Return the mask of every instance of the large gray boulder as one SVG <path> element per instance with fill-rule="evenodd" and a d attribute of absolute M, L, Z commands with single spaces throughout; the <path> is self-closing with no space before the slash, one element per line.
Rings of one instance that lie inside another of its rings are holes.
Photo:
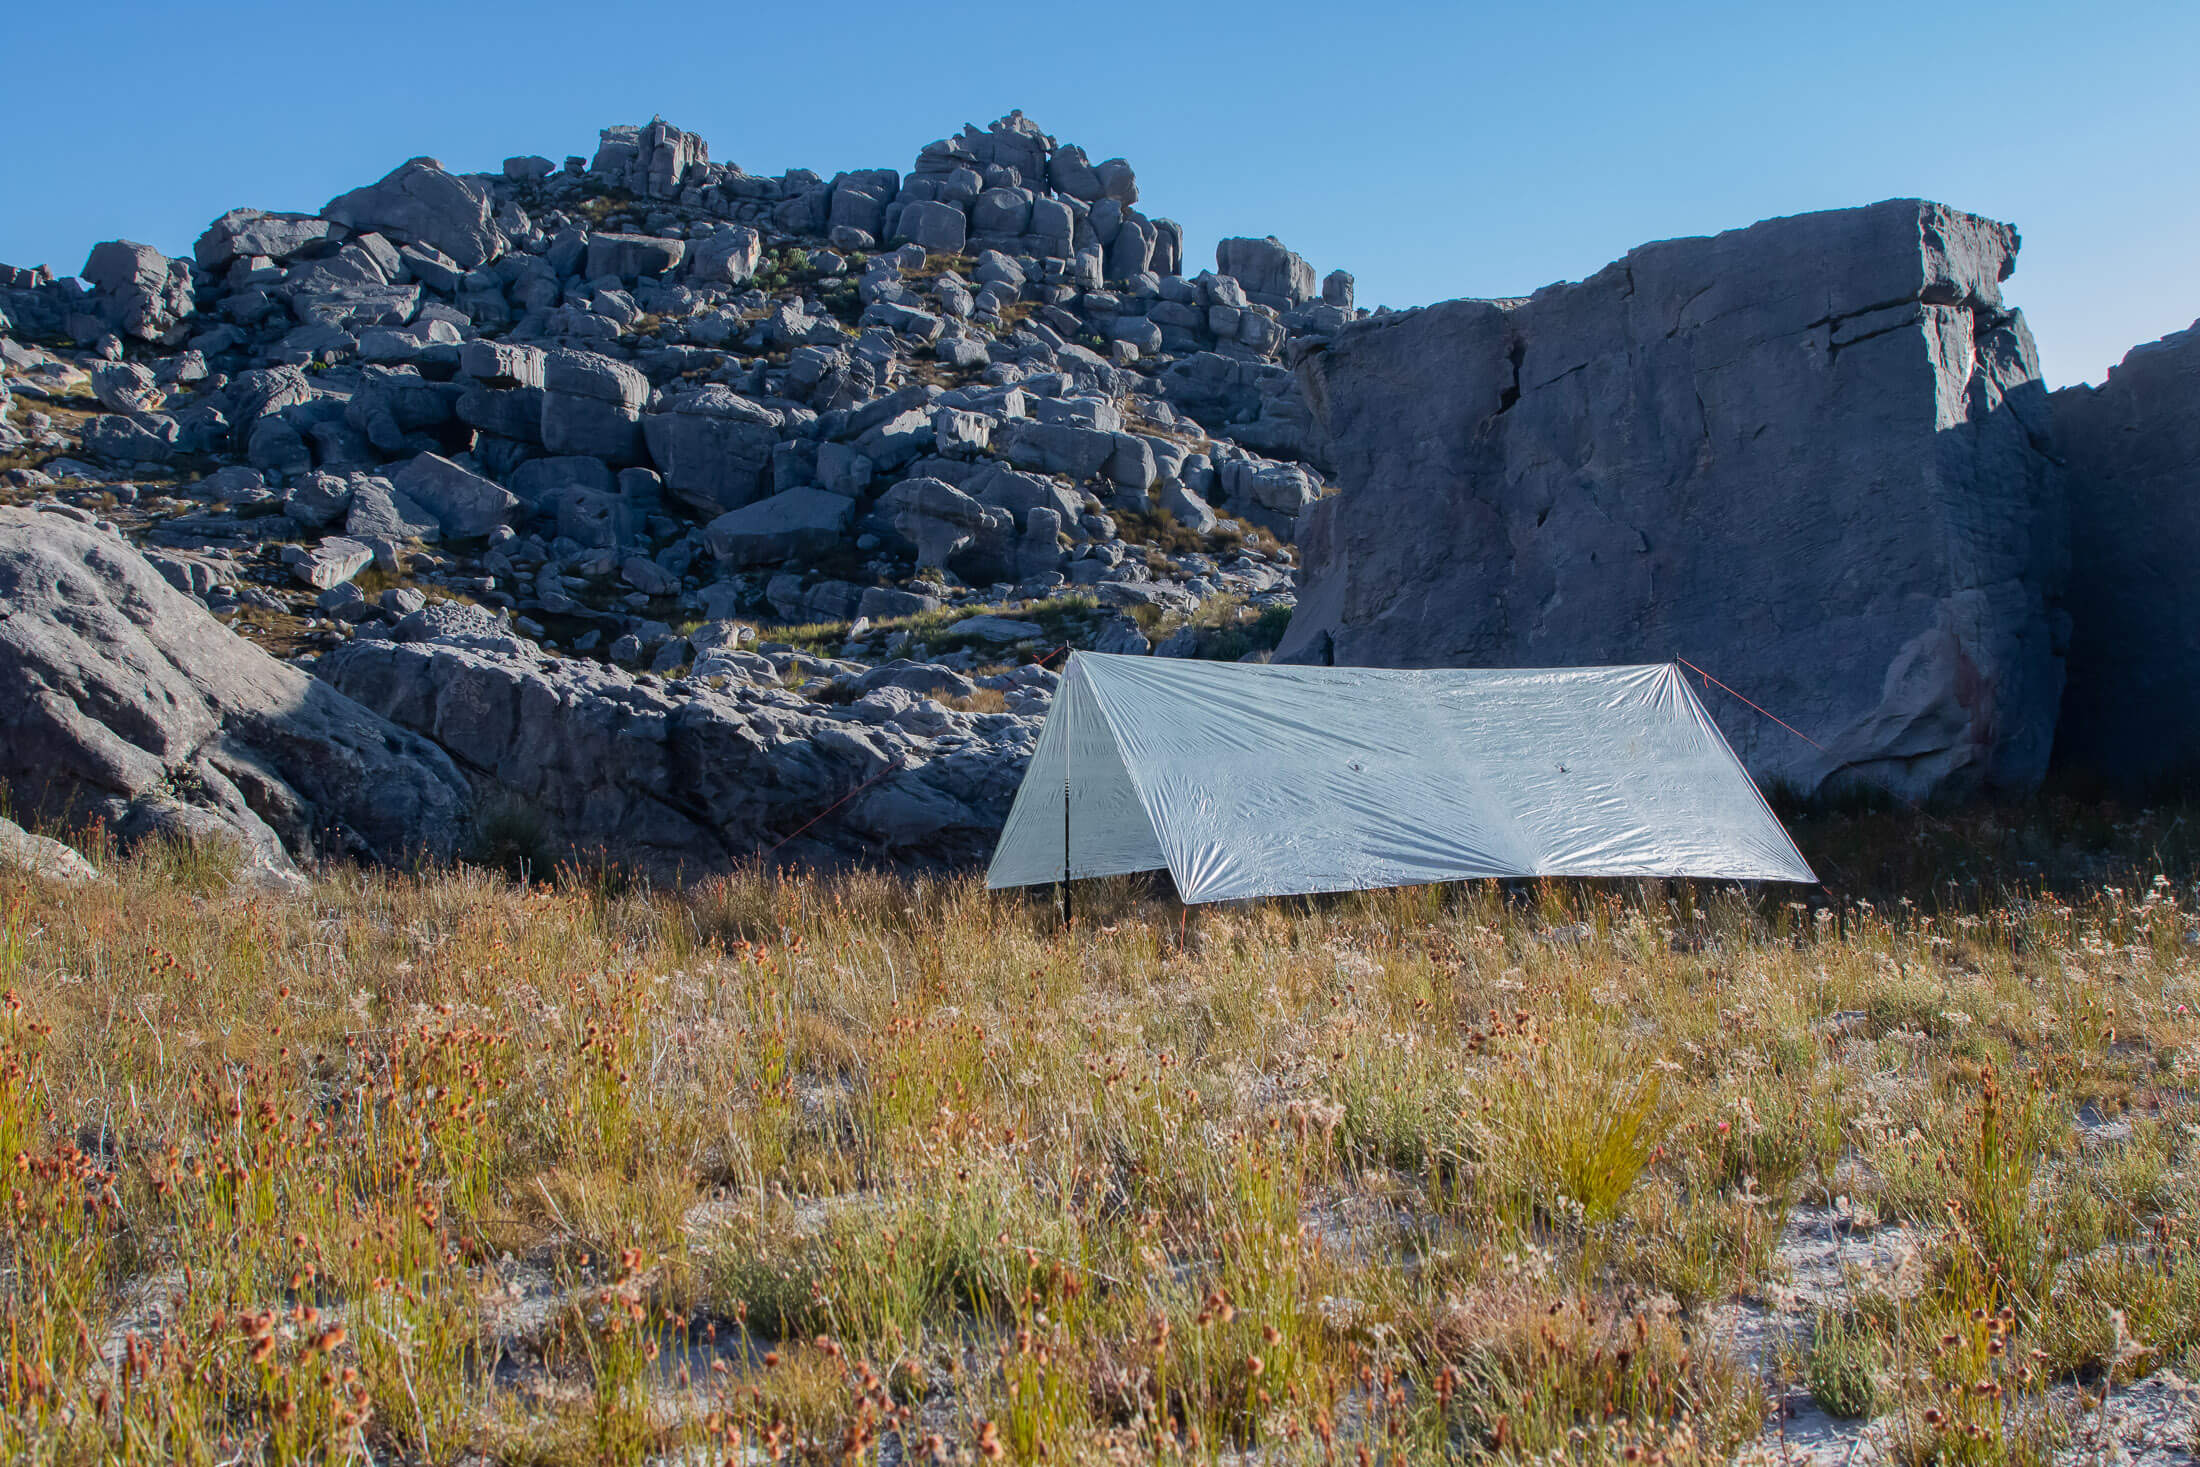
<path fill-rule="evenodd" d="M 547 353 L 543 369 L 544 396 L 541 406 L 540 440 L 549 454 L 596 457 L 618 466 L 639 463 L 642 449 L 641 409 L 649 395 L 649 380 L 632 366 L 594 353 L 564 350 Z"/>
<path fill-rule="evenodd" d="M 850 499 L 810 486 L 799 486 L 731 511 L 710 522 L 705 532 L 712 555 L 727 566 L 738 568 L 780 563 L 797 556 L 817 556 L 836 548 L 843 540 L 855 506 Z"/>
<path fill-rule="evenodd" d="M 600 856 L 655 876 L 692 876 L 757 860 L 827 864 L 892 861 L 926 865 L 972 864 L 990 852 L 1036 738 L 1038 719 L 1005 714 L 959 715 L 926 701 L 919 716 L 879 725 L 773 687 L 647 684 L 602 663 L 544 657 L 523 645 L 483 637 L 402 642 L 358 640 L 326 656 L 321 671 L 337 688 L 450 751 L 475 777 L 480 792 L 536 831 L 539 861 Z M 920 730 L 953 732 L 952 742 Z"/>
<path fill-rule="evenodd" d="M 985 550 L 998 550 L 1014 532 L 1014 516 L 1010 511 L 981 503 L 953 485 L 932 477 L 916 477 L 899 482 L 879 498 L 878 512 L 889 520 L 896 532 L 913 544 L 919 566 L 944 568 L 973 545 Z"/>
<path fill-rule="evenodd" d="M 169 258 L 148 245 L 117 239 L 94 245 L 80 274 L 95 289 L 94 305 L 116 331 L 149 342 L 180 343 L 185 320 L 195 310 L 195 292 L 190 261 Z"/>
<path fill-rule="evenodd" d="M 265 871 L 294 876 L 293 860 L 348 853 L 394 862 L 449 855 L 457 843 L 468 790 L 444 753 L 232 633 L 120 538 L 56 515 L 0 507 L 0 779 L 18 816 L 74 823 L 101 818 L 126 837 L 155 832 L 233 839 Z"/>
<path fill-rule="evenodd" d="M 397 469 L 391 476 L 392 488 L 432 514 L 444 536 L 462 539 L 481 537 L 507 521 L 521 501 L 502 486 L 437 454 L 423 452 Z"/>
<path fill-rule="evenodd" d="M 211 224 L 194 245 L 194 258 L 200 267 L 209 271 L 224 271 L 237 257 L 263 257 L 280 262 L 325 240 L 341 240 L 347 231 L 341 226 L 315 216 L 267 212 L 249 207 L 229 210 Z"/>
<path fill-rule="evenodd" d="M 438 250 L 464 269 L 472 270 L 495 259 L 504 249 L 504 240 L 494 221 L 494 203 L 487 189 L 474 179 L 449 174 L 432 158 L 413 158 L 376 183 L 340 195 L 321 210 L 323 217 L 357 231 L 375 231 L 396 242 L 422 245 Z"/>
<path fill-rule="evenodd" d="M 646 415 L 642 425 L 650 454 L 673 495 L 703 514 L 719 514 L 751 503 L 766 491 L 782 418 L 779 412 L 762 406 L 724 386 L 711 385 L 673 397 L 665 411 Z"/>
<path fill-rule="evenodd" d="M 0 817 L 0 867 L 63 884 L 76 885 L 98 880 L 98 872 L 79 852 L 62 842 L 27 831 L 4 817 Z"/>
<path fill-rule="evenodd" d="M 636 194 L 659 199 L 677 199 L 690 168 L 710 162 L 707 143 L 698 135 L 685 132 L 657 118 L 645 126 L 620 125 L 600 130 L 600 144 L 588 171 Z"/>
<path fill-rule="evenodd" d="M 590 235 L 587 247 L 587 274 L 592 279 L 612 275 L 628 279 L 660 275 L 677 269 L 686 254 L 686 243 L 681 239 L 607 232 Z"/>
<path fill-rule="evenodd" d="M 2067 684 L 2056 748 L 2057 764 L 2097 775 L 2129 791 L 2200 771 L 2200 626 L 2192 611 L 2200 591 L 2200 322 L 2194 327 L 2131 350 L 2100 387 L 2076 386 L 2052 395 L 2056 436 L 2070 473 L 2072 567 L 2067 602 L 2073 620 Z"/>
<path fill-rule="evenodd" d="M 926 200 L 909 203 L 900 214 L 896 232 L 900 239 L 915 243 L 930 253 L 960 254 L 966 244 L 968 223 L 964 212 L 950 203 Z"/>
<path fill-rule="evenodd" d="M 687 258 L 688 273 L 698 284 L 736 286 L 746 284 L 753 276 L 761 260 L 762 242 L 757 230 L 740 226 L 728 226 L 717 233 L 690 246 Z"/>
<path fill-rule="evenodd" d="M 345 522 L 346 536 L 367 541 L 384 540 L 399 544 L 414 540 L 431 542 L 440 538 L 440 526 L 436 518 L 406 495 L 396 490 L 387 479 L 369 476 L 355 480 Z"/>
<path fill-rule="evenodd" d="M 1316 296 L 1315 275 L 1311 265 L 1272 236 L 1259 239 L 1240 237 L 1221 239 L 1217 246 L 1217 272 L 1236 278 L 1250 297 L 1281 309 L 1304 304 Z"/>
<path fill-rule="evenodd" d="M 1111 431 L 1026 419 L 1014 419 L 995 437 L 1003 458 L 1020 468 L 1082 480 L 1097 476 L 1117 452 L 1117 435 Z"/>
<path fill-rule="evenodd" d="M 2031 335 L 2000 295 L 2018 246 L 2015 229 L 1925 201 L 1900 200 L 1645 246 L 1587 280 L 1509 302 L 1461 300 L 1351 324 L 1301 359 L 1301 386 L 1344 488 L 1303 517 L 1301 599 L 1278 657 L 1343 665 L 1498 666 L 1694 661 L 1820 741 L 1815 748 L 1715 690 L 1705 700 L 1752 771 L 1806 791 L 1856 777 L 1911 795 L 2032 787 L 2045 770 L 2063 677 L 2064 501 Z"/>

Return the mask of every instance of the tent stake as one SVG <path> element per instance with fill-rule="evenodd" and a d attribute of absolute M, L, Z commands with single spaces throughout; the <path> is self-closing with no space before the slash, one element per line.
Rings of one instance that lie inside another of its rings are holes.
<path fill-rule="evenodd" d="M 1064 792 L 1064 816 L 1063 877 L 1061 889 L 1062 921 L 1066 929 L 1072 924 L 1072 913 L 1070 881 L 1070 781 L 1065 777 Z"/>

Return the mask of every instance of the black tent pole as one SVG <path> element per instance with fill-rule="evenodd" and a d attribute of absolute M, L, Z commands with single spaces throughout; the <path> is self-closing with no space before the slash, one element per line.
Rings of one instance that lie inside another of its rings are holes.
<path fill-rule="evenodd" d="M 1065 774 L 1064 795 L 1064 856 L 1062 890 L 1062 917 L 1065 928 L 1071 926 L 1072 914 L 1070 883 L 1070 782 Z"/>

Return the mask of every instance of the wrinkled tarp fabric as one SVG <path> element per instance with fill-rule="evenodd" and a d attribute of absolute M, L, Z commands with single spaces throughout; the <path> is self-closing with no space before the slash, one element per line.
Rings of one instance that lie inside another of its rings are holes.
<path fill-rule="evenodd" d="M 1168 868 L 1185 902 L 1373 888 L 1472 878 L 1535 876 L 1640 876 L 1812 882 L 1815 878 L 1675 666 L 1497 670 L 1401 670 L 1248 665 L 1073 653 L 987 875 L 993 888 L 1056 882 L 1067 872 L 1077 878 Z"/>

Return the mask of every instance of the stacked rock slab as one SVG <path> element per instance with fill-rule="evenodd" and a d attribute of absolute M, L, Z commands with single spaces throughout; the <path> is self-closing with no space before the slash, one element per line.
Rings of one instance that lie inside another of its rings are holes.
<path fill-rule="evenodd" d="M 1483 666 L 1658 662 L 1689 657 L 1819 741 L 1816 748 L 1714 690 L 1706 701 L 1754 774 L 1806 791 L 1860 779 L 1912 796 L 2033 786 L 2045 771 L 2063 676 L 2064 494 L 2032 338 L 2000 294 L 2019 245 L 2014 229 L 1926 201 L 1898 200 L 1644 246 L 1582 283 L 1551 286 L 1524 301 L 1456 301 L 1352 324 L 1301 359 L 1301 385 L 1345 490 L 1310 509 L 1299 535 L 1305 562 L 1298 608 L 1279 657 L 1344 665 Z"/>
<path fill-rule="evenodd" d="M 2058 444 L 2069 467 L 2072 563 L 2068 599 L 2074 623 L 2056 762 L 2134 792 L 2195 773 L 2200 761 L 2200 622 L 2192 613 L 2200 563 L 2200 322 L 2192 328 L 2132 350 L 2100 386 L 2059 390 L 2051 399 Z"/>

